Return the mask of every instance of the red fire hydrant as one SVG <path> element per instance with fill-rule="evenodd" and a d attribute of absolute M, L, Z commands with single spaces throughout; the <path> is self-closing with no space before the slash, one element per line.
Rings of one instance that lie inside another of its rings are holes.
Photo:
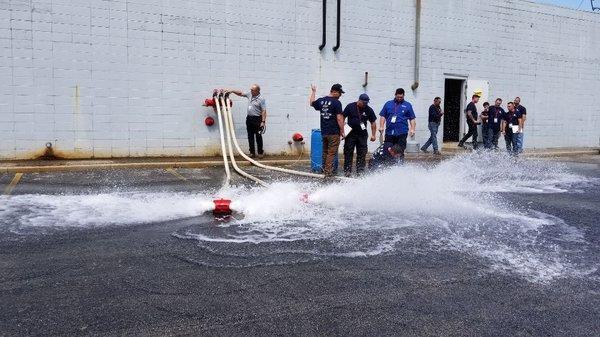
<path fill-rule="evenodd" d="M 222 217 L 223 216 L 228 216 L 232 214 L 231 207 L 230 209 L 231 200 L 220 198 L 222 199 L 217 199 L 213 201 L 215 207 L 213 211 L 213 215 Z"/>

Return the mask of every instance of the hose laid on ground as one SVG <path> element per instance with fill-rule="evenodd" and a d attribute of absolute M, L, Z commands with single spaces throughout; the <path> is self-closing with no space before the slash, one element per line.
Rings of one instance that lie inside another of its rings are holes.
<path fill-rule="evenodd" d="M 226 179 L 224 185 L 224 187 L 228 187 L 231 179 L 231 175 L 228 163 L 225 145 L 224 135 L 223 122 L 222 113 L 219 104 L 217 104 L 218 98 L 217 100 L 216 94 L 213 94 L 213 99 L 214 99 L 217 112 L 219 127 L 221 147 L 221 150 L 223 158 L 224 166 L 226 174 Z"/>
<path fill-rule="evenodd" d="M 234 144 L 239 154 L 245 159 L 254 165 L 262 168 L 281 172 L 285 173 L 292 174 L 309 177 L 318 178 L 323 178 L 326 177 L 322 174 L 316 174 L 312 173 L 293 170 L 277 167 L 266 165 L 254 160 L 246 155 L 241 149 L 237 140 L 237 137 L 235 133 L 235 129 L 232 116 L 231 109 L 231 101 L 227 96 L 226 100 L 225 113 L 229 116 L 228 120 L 229 122 L 229 127 L 231 131 Z M 340 179 L 344 179 L 346 177 L 337 177 Z"/>
<path fill-rule="evenodd" d="M 231 131 L 229 126 L 232 124 L 230 120 L 230 116 L 227 112 L 225 101 L 223 95 L 219 95 L 218 100 L 215 102 L 217 106 L 222 105 L 224 108 L 224 114 L 223 118 L 225 121 L 225 126 L 227 141 L 228 148 L 231 161 L 232 165 L 236 172 L 242 176 L 247 178 L 255 182 L 264 187 L 269 186 L 265 182 L 254 176 L 249 174 L 238 167 L 234 155 L 231 143 L 232 143 L 232 136 Z"/>

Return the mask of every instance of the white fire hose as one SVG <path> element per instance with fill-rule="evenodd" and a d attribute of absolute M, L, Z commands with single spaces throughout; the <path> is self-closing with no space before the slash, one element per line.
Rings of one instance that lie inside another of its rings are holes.
<path fill-rule="evenodd" d="M 228 148 L 231 161 L 232 165 L 237 173 L 255 182 L 264 187 L 268 186 L 265 182 L 254 176 L 249 174 L 238 167 L 234 155 L 231 143 L 233 137 L 229 126 L 232 124 L 230 120 L 230 114 L 229 114 L 225 104 L 225 100 L 221 94 L 220 94 L 217 101 L 214 102 L 217 106 L 217 110 L 220 111 L 219 105 L 224 107 L 224 114 L 223 118 L 225 122 L 225 126 L 227 141 Z M 221 118 L 218 119 L 221 120 Z"/>
<path fill-rule="evenodd" d="M 318 174 L 288 169 L 266 165 L 254 160 L 245 154 L 241 149 L 237 140 L 235 132 L 231 110 L 231 101 L 227 96 L 227 103 L 225 107 L 225 114 L 230 118 L 227 118 L 229 123 L 228 127 L 231 131 L 232 138 L 235 146 L 239 154 L 245 159 L 255 166 L 270 170 L 277 171 L 285 173 L 292 174 L 309 177 L 318 178 L 322 178 L 326 177 L 322 174 Z M 342 177 L 336 177 L 339 179 L 346 180 L 352 178 Z"/>
<path fill-rule="evenodd" d="M 217 95 L 213 96 L 217 112 L 219 127 L 220 136 L 221 148 L 226 176 L 224 187 L 228 186 L 231 179 L 231 175 L 228 163 L 224 137 L 223 122 L 222 113 L 220 107 L 218 103 L 218 99 Z"/>

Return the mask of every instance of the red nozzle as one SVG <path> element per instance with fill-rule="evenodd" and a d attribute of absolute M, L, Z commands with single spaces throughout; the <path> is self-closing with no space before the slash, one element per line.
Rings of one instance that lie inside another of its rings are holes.
<path fill-rule="evenodd" d="M 295 133 L 292 138 L 295 142 L 299 142 L 303 141 L 303 137 L 302 134 L 298 133 Z"/>
<path fill-rule="evenodd" d="M 218 216 L 227 216 L 232 214 L 232 212 L 230 208 L 231 200 L 220 198 L 222 199 L 217 199 L 213 201 L 215 205 L 215 207 L 213 211 L 213 215 Z"/>
<path fill-rule="evenodd" d="M 208 117 L 205 118 L 205 124 L 206 126 L 210 126 L 214 125 L 215 121 L 213 117 L 208 116 Z"/>

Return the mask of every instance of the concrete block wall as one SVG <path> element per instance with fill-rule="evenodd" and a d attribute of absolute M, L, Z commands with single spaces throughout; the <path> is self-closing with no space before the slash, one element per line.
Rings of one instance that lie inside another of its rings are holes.
<path fill-rule="evenodd" d="M 310 83 L 318 84 L 318 95 L 325 95 L 333 82 L 342 83 L 347 93 L 341 100 L 346 105 L 363 92 L 364 72 L 369 71 L 368 94 L 377 113 L 397 87 L 404 87 L 417 112 L 417 139 L 422 143 L 427 137 L 427 109 L 434 96 L 443 96 L 444 78 L 450 74 L 490 81 L 490 97 L 500 96 L 507 101 L 519 95 L 529 112 L 525 147 L 599 146 L 600 111 L 592 98 L 600 89 L 600 15 L 522 1 L 478 0 L 451 1 L 431 0 L 423 3 L 420 87 L 413 93 L 410 89 L 413 79 L 415 6 L 413 1 L 342 1 L 341 47 L 335 54 L 331 49 L 335 43 L 335 0 L 328 3 L 327 45 L 321 53 L 317 48 L 321 41 L 321 0 L 284 1 L 256 0 L 231 1 L 93 0 L 5 0 L 0 3 L 0 159 L 30 158 L 40 154 L 50 141 L 58 154 L 70 157 L 183 156 L 216 154 L 219 149 L 218 127 L 204 127 L 203 118 L 214 113 L 201 105 L 215 87 L 249 88 L 252 83 L 259 83 L 267 100 L 269 116 L 265 142 L 267 153 L 296 152 L 286 143 L 296 131 L 309 137 L 311 128 L 318 128 L 318 113 L 307 105 Z M 246 149 L 244 99 L 236 98 L 233 106 L 237 134 Z"/>

